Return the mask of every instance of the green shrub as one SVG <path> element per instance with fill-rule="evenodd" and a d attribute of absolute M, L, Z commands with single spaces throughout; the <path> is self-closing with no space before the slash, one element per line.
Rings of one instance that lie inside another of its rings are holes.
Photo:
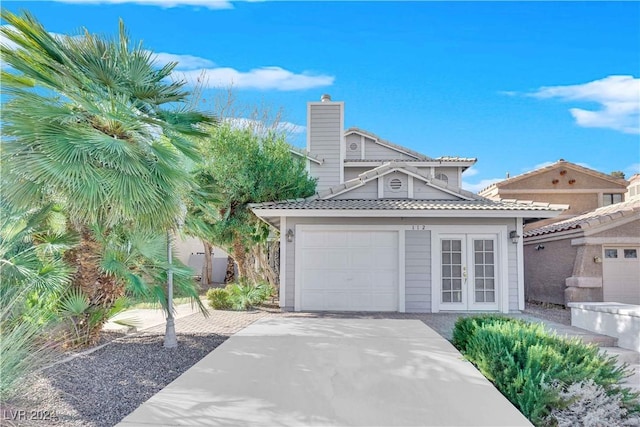
<path fill-rule="evenodd" d="M 231 303 L 229 299 L 229 293 L 226 289 L 220 288 L 212 289 L 206 292 L 206 297 L 208 301 L 210 306 L 214 309 L 219 310 L 228 310 L 232 308 Z"/>
<path fill-rule="evenodd" d="M 491 314 L 484 314 L 484 315 L 465 317 L 459 317 L 456 322 L 454 327 L 452 341 L 454 346 L 464 353 L 466 351 L 468 342 L 475 333 L 477 329 L 489 324 L 512 322 L 517 322 L 524 323 L 523 321 L 501 315 Z"/>
<path fill-rule="evenodd" d="M 273 291 L 272 287 L 266 283 L 260 283 L 254 284 L 242 279 L 239 283 L 232 284 L 226 287 L 229 293 L 229 299 L 234 310 L 247 310 L 265 301 L 270 297 Z"/>
<path fill-rule="evenodd" d="M 270 298 L 273 293 L 273 287 L 267 283 L 260 283 L 254 284 L 249 282 L 245 279 L 241 279 L 239 283 L 228 284 L 224 289 L 212 289 L 208 291 L 206 295 L 210 305 L 214 309 L 242 311 L 247 310 L 260 304 Z"/>
<path fill-rule="evenodd" d="M 548 386 L 552 384 L 560 384 L 568 388 L 571 384 L 591 379 L 596 384 L 605 388 L 608 393 L 619 394 L 625 407 L 633 412 L 635 397 L 630 391 L 619 386 L 620 380 L 626 376 L 625 369 L 616 366 L 615 358 L 602 356 L 594 345 L 586 345 L 577 339 L 569 340 L 548 333 L 541 324 L 532 324 L 521 320 L 504 318 L 500 316 L 483 316 L 458 320 L 454 330 L 454 342 L 467 358 L 533 423 L 537 425 L 544 425 L 546 417 L 553 408 L 565 406 L 570 402 L 564 402 L 558 388 Z"/>

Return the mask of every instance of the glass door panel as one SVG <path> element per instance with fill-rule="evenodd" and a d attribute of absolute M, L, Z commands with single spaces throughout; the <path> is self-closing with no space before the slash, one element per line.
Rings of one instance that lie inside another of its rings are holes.
<path fill-rule="evenodd" d="M 466 268 L 464 265 L 464 238 L 446 238 L 441 240 L 441 303 L 449 305 L 464 305 L 466 298 Z"/>
<path fill-rule="evenodd" d="M 476 238 L 472 238 L 473 258 L 472 274 L 473 278 L 472 282 L 474 287 L 473 292 L 471 292 L 471 307 L 482 308 L 497 308 L 496 273 L 495 257 L 496 251 L 496 242 L 494 238 L 480 239 Z"/>

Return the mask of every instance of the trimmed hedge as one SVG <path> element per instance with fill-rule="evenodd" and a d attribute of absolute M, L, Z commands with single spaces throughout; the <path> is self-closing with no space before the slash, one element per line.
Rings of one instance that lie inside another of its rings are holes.
<path fill-rule="evenodd" d="M 561 400 L 560 391 L 574 383 L 590 380 L 603 387 L 610 393 L 620 393 L 623 404 L 632 413 L 638 411 L 637 395 L 619 386 L 619 382 L 628 375 L 625 369 L 616 366 L 614 357 L 607 357 L 600 354 L 598 348 L 592 345 L 586 345 L 577 339 L 569 340 L 548 333 L 541 324 L 535 324 L 516 319 L 494 315 L 460 318 L 456 323 L 453 336 L 453 344 L 535 425 L 548 425 L 550 420 L 546 418 L 553 408 L 565 406 L 571 403 Z"/>

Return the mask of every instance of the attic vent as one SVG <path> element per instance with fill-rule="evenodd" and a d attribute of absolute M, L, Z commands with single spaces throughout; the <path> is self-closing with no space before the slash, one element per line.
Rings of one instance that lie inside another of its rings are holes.
<path fill-rule="evenodd" d="M 398 191 L 402 189 L 403 185 L 403 183 L 401 179 L 397 178 L 394 178 L 389 181 L 389 185 L 390 189 L 394 191 Z"/>
<path fill-rule="evenodd" d="M 349 144 L 349 149 L 352 151 L 356 151 L 358 148 L 358 144 L 355 142 L 351 142 L 350 146 Z"/>

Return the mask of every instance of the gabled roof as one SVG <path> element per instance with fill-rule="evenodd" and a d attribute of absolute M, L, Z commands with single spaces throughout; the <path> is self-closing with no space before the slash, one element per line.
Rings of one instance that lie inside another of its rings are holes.
<path fill-rule="evenodd" d="M 605 206 L 581 215 L 565 220 L 529 230 L 524 233 L 524 237 L 530 237 L 548 234 L 575 229 L 582 229 L 584 230 L 613 222 L 625 218 L 636 216 L 640 219 L 640 198 L 624 202 Z"/>
<path fill-rule="evenodd" d="M 538 175 L 548 172 L 559 167 L 570 169 L 596 177 L 605 180 L 622 187 L 625 187 L 629 184 L 623 179 L 619 179 L 595 170 L 591 169 L 561 159 L 550 165 L 540 168 L 494 183 L 480 191 L 479 194 L 485 193 L 495 188 L 500 188 L 513 183 Z"/>
<path fill-rule="evenodd" d="M 389 141 L 383 139 L 371 132 L 355 127 L 351 127 L 344 131 L 345 136 L 355 133 L 366 137 L 372 139 L 376 143 L 396 151 L 407 155 L 415 158 L 416 160 L 427 161 L 433 160 L 433 159 L 423 154 L 417 152 L 408 148 L 395 144 Z"/>
<path fill-rule="evenodd" d="M 341 194 L 346 193 L 356 188 L 360 187 L 373 180 L 393 172 L 400 172 L 418 179 L 432 187 L 465 200 L 484 200 L 483 198 L 465 190 L 457 188 L 451 187 L 445 182 L 425 175 L 417 168 L 410 166 L 411 162 L 395 161 L 391 161 L 358 175 L 358 177 L 335 186 L 321 192 L 309 199 L 329 199 Z"/>

